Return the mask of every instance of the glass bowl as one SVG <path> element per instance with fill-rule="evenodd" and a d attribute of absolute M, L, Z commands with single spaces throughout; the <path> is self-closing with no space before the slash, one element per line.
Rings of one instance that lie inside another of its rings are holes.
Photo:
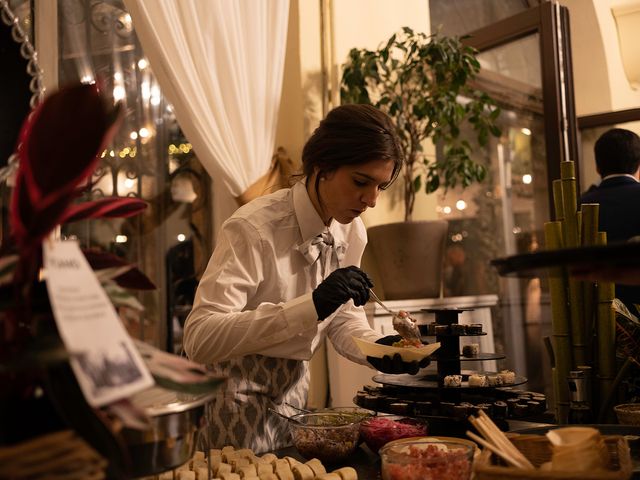
<path fill-rule="evenodd" d="M 417 419 L 393 415 L 380 415 L 373 417 L 364 419 L 360 425 L 360 433 L 365 443 L 373 452 L 377 453 L 379 449 L 389 442 L 403 438 L 414 437 L 422 437 L 427 435 L 428 425 L 426 421 Z"/>
<path fill-rule="evenodd" d="M 431 480 L 469 480 L 471 476 L 474 449 L 472 446 L 458 443 L 435 441 L 416 441 L 387 445 L 380 450 L 382 480 L 402 480 L 427 478 Z"/>
<path fill-rule="evenodd" d="M 362 416 L 338 411 L 320 411 L 316 412 L 298 414 L 290 417 L 289 428 L 293 444 L 300 454 L 307 459 L 317 458 L 324 463 L 335 463 L 345 460 L 354 452 L 358 445 L 360 435 L 359 430 Z"/>
<path fill-rule="evenodd" d="M 361 421 L 371 417 L 375 416 L 375 412 L 365 409 L 359 407 L 351 406 L 345 407 L 329 407 L 316 411 L 319 413 L 334 413 L 341 414 L 346 422 Z"/>

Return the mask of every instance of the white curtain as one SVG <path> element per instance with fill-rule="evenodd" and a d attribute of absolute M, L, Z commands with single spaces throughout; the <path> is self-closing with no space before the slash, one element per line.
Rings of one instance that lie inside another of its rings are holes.
<path fill-rule="evenodd" d="M 238 197 L 252 184 L 269 170 L 274 149 L 276 121 L 280 102 L 286 42 L 289 0 L 124 0 L 131 15 L 135 30 L 165 96 L 173 106 L 177 120 L 200 160 L 211 176 L 222 180 L 233 196 Z"/>

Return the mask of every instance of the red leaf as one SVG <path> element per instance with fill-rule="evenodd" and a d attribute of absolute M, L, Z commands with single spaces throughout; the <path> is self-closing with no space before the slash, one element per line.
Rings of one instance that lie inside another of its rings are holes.
<path fill-rule="evenodd" d="M 109 108 L 104 102 L 95 85 L 78 85 L 59 90 L 48 97 L 25 121 L 20 134 L 17 152 L 20 159 L 18 174 L 10 208 L 12 227 L 18 244 L 25 248 L 39 243 L 62 219 L 68 206 L 78 193 L 78 186 L 90 176 L 99 160 L 99 154 L 115 133 L 119 109 Z"/>
<path fill-rule="evenodd" d="M 112 218 L 119 217 L 126 218 L 137 214 L 143 211 L 147 206 L 146 202 L 136 198 L 109 197 L 98 200 L 71 205 L 61 220 L 61 223 L 67 223 L 92 218 Z"/>
<path fill-rule="evenodd" d="M 16 243 L 21 249 L 26 250 L 35 245 L 38 245 L 53 229 L 59 222 L 72 198 L 71 195 L 61 199 L 39 212 L 35 212 L 31 203 L 28 198 L 25 185 L 22 177 L 19 173 L 15 186 L 10 211 L 10 216 L 12 230 Z"/>
<path fill-rule="evenodd" d="M 114 278 L 114 280 L 120 287 L 129 289 L 140 290 L 155 290 L 156 288 L 155 284 L 142 272 L 136 267 L 131 268 L 131 269 L 119 276 Z"/>
<path fill-rule="evenodd" d="M 20 160 L 20 169 L 23 173 L 29 196 L 34 205 L 34 210 L 40 210 L 58 199 L 67 195 L 72 191 L 93 172 L 99 160 L 99 155 L 115 132 L 114 111 L 108 108 L 96 85 L 81 85 L 61 89 L 49 96 L 45 100 L 25 122 L 21 131 L 18 152 Z"/>
<path fill-rule="evenodd" d="M 102 251 L 95 248 L 91 248 L 89 249 L 84 249 L 83 252 L 88 262 L 93 270 L 99 270 L 107 268 L 121 267 L 130 264 L 126 260 L 114 254 Z"/>
<path fill-rule="evenodd" d="M 123 266 L 130 265 L 127 261 L 116 255 L 98 250 L 94 249 L 88 249 L 83 251 L 88 262 L 93 270 L 98 270 Z M 131 269 L 117 277 L 114 278 L 114 281 L 123 288 L 142 290 L 154 290 L 156 287 L 151 280 L 136 267 L 132 267 Z"/>

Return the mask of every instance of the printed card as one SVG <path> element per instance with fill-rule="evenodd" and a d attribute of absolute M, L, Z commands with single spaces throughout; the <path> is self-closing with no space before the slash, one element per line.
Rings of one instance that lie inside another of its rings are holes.
<path fill-rule="evenodd" d="M 51 305 L 60 335 L 71 357 L 71 365 L 86 399 L 94 407 L 99 407 L 129 396 L 154 384 L 154 380 L 120 320 L 111 302 L 75 241 L 47 241 L 43 243 L 44 272 Z"/>

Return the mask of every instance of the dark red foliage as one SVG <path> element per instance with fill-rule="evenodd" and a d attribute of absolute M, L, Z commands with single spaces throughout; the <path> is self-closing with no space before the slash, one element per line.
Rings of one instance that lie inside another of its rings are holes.
<path fill-rule="evenodd" d="M 62 220 L 69 205 L 78 193 L 78 186 L 90 176 L 99 161 L 99 155 L 114 135 L 117 127 L 118 109 L 109 108 L 100 94 L 96 85 L 85 85 L 81 84 L 61 89 L 51 95 L 27 118 L 21 130 L 17 152 L 20 162 L 11 207 L 11 219 L 15 240 L 20 248 L 30 249 L 39 243 Z"/>
<path fill-rule="evenodd" d="M 108 268 L 120 267 L 130 265 L 125 260 L 113 254 L 94 249 L 82 250 L 88 262 L 93 270 L 100 270 Z M 114 278 L 114 281 L 123 288 L 138 290 L 152 290 L 156 288 L 149 278 L 137 268 L 132 266 L 132 268 L 124 273 Z"/>
<path fill-rule="evenodd" d="M 134 198 L 107 197 L 99 200 L 72 205 L 67 210 L 60 223 L 68 223 L 93 218 L 112 218 L 117 217 L 124 218 L 136 215 L 141 212 L 147 207 L 147 203 L 140 199 Z"/>

